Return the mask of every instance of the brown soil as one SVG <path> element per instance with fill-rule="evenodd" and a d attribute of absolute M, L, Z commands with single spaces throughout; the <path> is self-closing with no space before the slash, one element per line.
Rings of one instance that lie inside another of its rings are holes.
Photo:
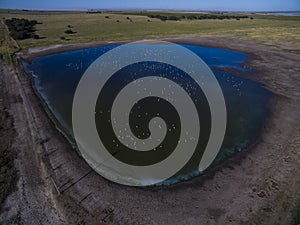
<path fill-rule="evenodd" d="M 8 104 L 0 101 L 12 117 L 16 134 L 13 138 L 12 148 L 17 152 L 15 167 L 18 171 L 17 190 L 7 197 L 0 216 L 0 224 L 19 214 L 24 224 L 156 224 L 257 224 L 289 224 L 292 209 L 296 201 L 300 196 L 300 119 L 299 115 L 300 107 L 300 63 L 299 50 L 291 46 L 267 46 L 256 41 L 228 36 L 204 36 L 206 37 L 173 39 L 174 42 L 189 43 L 229 49 L 248 53 L 252 56 L 246 64 L 259 73 L 252 79 L 262 82 L 271 92 L 276 93 L 269 105 L 272 112 L 265 125 L 261 137 L 254 146 L 237 154 L 206 174 L 171 187 L 141 188 L 125 187 L 106 180 L 94 172 L 74 150 L 49 119 L 31 86 L 31 82 L 19 66 L 16 70 L 2 62 L 0 78 L 6 88 L 1 97 L 12 101 Z M 57 46 L 30 52 L 29 60 L 42 54 L 57 52 L 61 48 Z M 74 46 L 64 47 L 64 50 L 74 49 Z"/>

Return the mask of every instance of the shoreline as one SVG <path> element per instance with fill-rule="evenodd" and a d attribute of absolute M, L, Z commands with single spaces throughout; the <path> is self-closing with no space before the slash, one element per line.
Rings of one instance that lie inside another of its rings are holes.
<path fill-rule="evenodd" d="M 35 58 L 48 55 L 65 52 L 68 51 L 77 50 L 102 46 L 117 44 L 122 44 L 130 42 L 131 41 L 120 41 L 116 42 L 112 41 L 97 41 L 99 42 L 94 42 L 69 44 L 61 45 L 63 44 L 56 45 L 52 45 L 45 47 L 30 48 L 27 53 L 17 53 L 17 57 L 19 57 L 25 60 L 29 63 L 31 63 Z"/>
<path fill-rule="evenodd" d="M 64 44 L 60 44 L 41 47 L 31 48 L 30 47 L 26 53 L 21 52 L 17 53 L 17 57 L 25 60 L 30 63 L 34 60 L 39 57 L 70 51 L 83 49 L 87 48 L 91 48 L 109 45 L 120 44 L 125 44 L 130 43 L 136 41 L 126 40 L 123 41 L 102 41 L 82 43 Z M 225 50 L 238 51 L 237 49 L 229 45 L 225 46 L 220 43 L 215 42 L 212 40 L 206 39 L 213 35 L 206 35 L 201 38 L 185 37 L 170 38 L 156 39 L 152 39 L 150 40 L 164 41 L 173 43 L 178 44 L 188 44 L 201 46 L 205 47 L 220 48 Z M 254 55 L 252 54 L 254 53 L 245 49 L 244 54 Z"/>
<path fill-rule="evenodd" d="M 32 91 L 28 75 L 21 72 L 13 76 L 17 77 L 24 90 L 22 94 L 24 109 L 20 108 L 20 112 L 27 110 L 27 121 L 20 120 L 26 115 L 14 114 L 14 108 L 10 110 L 16 122 L 26 122 L 31 131 L 28 135 L 39 143 L 24 151 L 33 154 L 31 149 L 39 149 L 36 154 L 40 153 L 45 158 L 36 162 L 46 168 L 45 174 L 50 174 L 62 194 L 57 194 L 52 184 L 47 183 L 46 188 L 53 191 L 50 199 L 57 211 L 65 220 L 74 221 L 78 218 L 84 217 L 87 222 L 99 221 L 107 215 L 102 211 L 109 207 L 114 209 L 111 218 L 111 224 L 121 224 L 137 222 L 141 224 L 182 224 L 186 221 L 191 224 L 249 224 L 255 221 L 263 221 L 267 218 L 262 209 L 268 205 L 278 203 L 277 199 L 281 191 L 287 192 L 282 199 L 287 200 L 296 195 L 298 187 L 290 181 L 299 176 L 299 166 L 300 154 L 291 147 L 295 144 L 294 137 L 298 137 L 300 124 L 298 114 L 300 108 L 299 99 L 299 82 L 296 78 L 299 63 L 295 53 L 275 50 L 255 42 L 249 42 L 242 39 L 235 39 L 215 37 L 210 36 L 209 39 L 205 38 L 196 40 L 197 43 L 206 43 L 226 49 L 227 47 L 240 52 L 252 51 L 254 57 L 247 60 L 247 64 L 256 71 L 259 71 L 258 80 L 276 94 L 270 103 L 272 111 L 263 131 L 262 136 L 254 146 L 235 155 L 232 160 L 225 160 L 228 164 L 216 169 L 207 180 L 202 175 L 170 187 L 157 187 L 148 189 L 128 187 L 115 184 L 106 180 L 94 172 L 90 172 L 90 168 L 77 154 L 57 130 L 46 114 L 36 95 Z M 68 204 L 73 209 L 79 207 L 78 214 L 75 218 L 63 204 Z M 273 208 L 272 215 L 273 220 L 278 219 L 279 208 Z M 292 61 L 295 65 L 294 72 L 284 73 Z M 8 97 L 19 92 L 18 88 L 10 88 Z M 28 162 L 24 161 L 24 165 L 19 165 L 19 169 L 25 166 L 31 168 Z M 273 187 L 272 180 L 278 184 L 278 190 Z M 288 157 L 294 160 L 287 163 L 284 159 Z M 22 169 L 21 173 L 26 176 L 26 170 Z M 19 130 L 23 127 L 17 126 L 15 130 Z M 37 52 L 30 52 L 37 57 Z M 283 55 L 287 62 L 282 62 Z M 289 208 L 294 204 L 291 200 Z M 6 79 L 13 79 L 7 75 Z M 300 146 L 296 143 L 296 149 Z M 169 213 L 173 217 L 168 217 Z"/>

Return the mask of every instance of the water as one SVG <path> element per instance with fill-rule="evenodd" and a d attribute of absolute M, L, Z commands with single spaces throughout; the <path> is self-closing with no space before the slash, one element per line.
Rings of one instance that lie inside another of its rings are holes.
<path fill-rule="evenodd" d="M 281 13 L 276 15 L 283 16 L 292 16 L 292 17 L 296 16 L 300 16 L 300 13 Z"/>
<path fill-rule="evenodd" d="M 271 95 L 261 84 L 235 76 L 229 72 L 222 71 L 220 68 L 231 68 L 238 71 L 250 71 L 239 64 L 244 63 L 248 56 L 244 54 L 223 49 L 203 47 L 191 45 L 181 45 L 192 51 L 203 59 L 210 67 L 214 73 L 223 91 L 227 109 L 227 129 L 222 147 L 213 164 L 214 166 L 224 159 L 244 149 L 257 139 L 263 124 L 268 114 L 267 105 L 268 100 Z M 48 107 L 51 113 L 55 118 L 58 127 L 73 141 L 72 120 L 72 107 L 73 97 L 78 83 L 81 77 L 90 64 L 101 55 L 111 49 L 118 45 L 105 46 L 72 51 L 45 56 L 37 58 L 30 64 L 23 62 L 25 69 L 33 78 L 34 86 L 41 97 Z M 142 74 L 163 74 L 162 77 L 168 78 L 172 75 L 178 72 L 174 67 L 162 65 L 158 63 L 152 63 L 148 62 L 131 65 L 116 73 L 125 73 L 127 78 L 133 79 L 137 70 Z M 194 165 L 197 161 L 192 161 L 168 181 L 172 183 L 182 179 L 187 179 L 198 174 Z M 115 82 L 108 86 L 108 90 L 112 90 L 125 81 L 116 79 Z M 96 117 L 98 133 L 101 134 L 104 126 L 99 120 L 96 112 Z M 142 138 L 146 138 L 148 134 L 137 129 L 132 132 Z M 134 118 L 145 112 L 136 107 L 132 110 Z M 136 122 L 148 124 L 149 118 L 144 120 L 132 119 L 133 127 Z M 176 121 L 176 115 L 168 114 L 167 118 L 171 121 Z M 102 105 L 98 103 L 95 111 L 100 113 Z M 190 82 L 189 78 L 181 81 L 186 84 Z M 102 134 L 110 138 L 107 131 Z M 200 95 L 196 90 L 193 97 Z M 211 119 L 204 117 L 204 121 Z M 154 114 L 158 112 L 153 111 Z"/>

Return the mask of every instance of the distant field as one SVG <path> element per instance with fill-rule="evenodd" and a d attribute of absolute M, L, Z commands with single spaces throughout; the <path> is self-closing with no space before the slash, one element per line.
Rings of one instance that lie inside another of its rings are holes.
<path fill-rule="evenodd" d="M 13 18 L 23 18 L 31 20 L 36 20 L 42 23 L 35 26 L 37 30 L 36 34 L 43 38 L 39 39 L 29 39 L 16 41 L 21 49 L 25 50 L 31 47 L 52 45 L 53 44 L 79 43 L 104 40 L 105 41 L 132 40 L 151 38 L 176 37 L 188 35 L 203 35 L 212 34 L 219 35 L 228 34 L 260 39 L 264 41 L 279 42 L 288 42 L 294 45 L 300 46 L 300 17 L 289 17 L 269 15 L 264 15 L 248 14 L 249 17 L 253 17 L 253 19 L 247 18 L 238 20 L 234 19 L 226 19 L 222 20 L 214 19 L 194 20 L 182 19 L 179 21 L 162 21 L 158 19 L 148 17 L 149 14 L 170 15 L 201 15 L 188 13 L 134 12 L 100 13 L 89 14 L 85 12 L 52 12 L 10 11 L 1 9 L 0 14 L 1 20 Z M 71 30 L 77 32 L 73 34 L 65 34 L 64 31 L 68 29 L 68 25 L 72 27 Z M 224 14 L 227 15 L 235 15 L 233 14 Z"/>

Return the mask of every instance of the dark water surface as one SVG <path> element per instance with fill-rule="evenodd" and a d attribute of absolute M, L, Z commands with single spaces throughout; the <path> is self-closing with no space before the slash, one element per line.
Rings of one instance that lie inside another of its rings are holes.
<path fill-rule="evenodd" d="M 203 47 L 191 45 L 181 45 L 201 57 L 204 62 L 209 65 L 216 77 L 223 91 L 227 109 L 227 128 L 226 133 L 222 147 L 214 163 L 216 164 L 225 158 L 235 153 L 244 149 L 256 140 L 259 134 L 268 113 L 267 106 L 268 99 L 271 95 L 262 85 L 233 75 L 229 72 L 221 71 L 219 67 L 230 68 L 239 71 L 249 71 L 249 69 L 245 69 L 239 64 L 245 62 L 248 56 L 244 54 L 223 49 Z M 72 107 L 73 97 L 79 80 L 91 63 L 103 54 L 119 45 L 111 45 L 72 51 L 39 57 L 30 64 L 23 62 L 25 69 L 33 78 L 35 88 L 45 102 L 57 121 L 57 126 L 72 140 Z M 181 73 L 173 67 L 160 65 L 159 63 L 148 62 L 133 65 L 122 69 L 121 72 L 126 74 L 128 78 L 132 78 L 137 70 L 143 73 L 149 73 L 150 75 L 159 74 L 163 77 L 169 78 L 172 74 Z M 196 174 L 191 167 L 176 175 L 185 179 Z M 132 113 L 137 116 L 140 112 L 135 108 Z M 101 120 L 97 127 L 101 134 Z M 132 133 L 139 133 L 138 129 Z M 98 105 L 95 111 L 100 110 Z M 186 84 L 190 81 L 186 79 Z M 111 85 L 112 90 L 115 85 Z M 197 95 L 196 91 L 193 95 Z"/>

